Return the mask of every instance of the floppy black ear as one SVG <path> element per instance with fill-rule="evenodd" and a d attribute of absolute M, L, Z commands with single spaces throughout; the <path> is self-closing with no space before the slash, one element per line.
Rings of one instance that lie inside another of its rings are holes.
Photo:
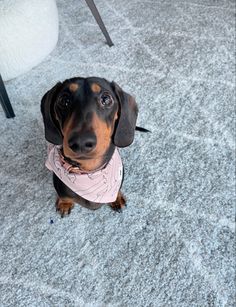
<path fill-rule="evenodd" d="M 118 121 L 113 138 L 113 141 L 116 146 L 120 147 L 124 147 L 128 146 L 133 142 L 136 124 L 136 122 L 138 114 L 138 108 L 135 100 L 132 96 L 125 92 L 113 81 L 111 85 L 114 91 L 119 102 L 119 116 Z"/>
<path fill-rule="evenodd" d="M 54 106 L 55 102 L 56 95 L 62 83 L 60 82 L 59 82 L 50 90 L 44 95 L 41 101 L 41 112 L 42 112 L 45 129 L 45 137 L 47 141 L 53 144 L 57 145 L 61 145 L 63 141 L 61 132 L 60 131 L 59 127 L 55 118 Z"/>

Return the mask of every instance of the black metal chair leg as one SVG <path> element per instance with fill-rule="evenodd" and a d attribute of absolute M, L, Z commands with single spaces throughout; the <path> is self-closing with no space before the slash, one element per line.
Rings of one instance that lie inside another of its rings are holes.
<path fill-rule="evenodd" d="M 12 107 L 8 96 L 1 76 L 0 74 L 0 101 L 4 111 L 7 118 L 11 118 L 15 117 L 15 115 Z"/>
<path fill-rule="evenodd" d="M 114 45 L 108 33 L 100 15 L 96 6 L 93 0 L 85 0 L 92 13 L 98 24 L 106 39 L 109 46 L 110 47 Z"/>

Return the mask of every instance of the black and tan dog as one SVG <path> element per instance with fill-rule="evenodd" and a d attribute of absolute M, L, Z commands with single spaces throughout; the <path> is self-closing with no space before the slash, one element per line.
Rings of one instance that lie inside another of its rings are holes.
<path fill-rule="evenodd" d="M 41 107 L 45 128 L 45 136 L 47 141 L 52 144 L 58 149 L 62 164 L 70 165 L 68 176 L 78 172 L 84 175 L 94 174 L 97 170 L 103 170 L 112 158 L 117 147 L 124 147 L 128 146 L 133 142 L 138 112 L 137 105 L 134 98 L 125 92 L 114 82 L 108 82 L 107 80 L 95 77 L 88 78 L 72 78 L 58 83 L 42 97 Z M 54 172 L 53 177 L 54 185 L 58 195 L 56 206 L 62 217 L 67 213 L 68 215 L 76 202 L 83 206 L 90 209 L 96 209 L 102 206 L 101 202 L 91 201 L 79 195 L 70 188 L 62 181 L 60 176 Z M 119 188 L 114 201 L 108 203 L 112 209 L 119 211 L 126 205 L 126 201 Z"/>

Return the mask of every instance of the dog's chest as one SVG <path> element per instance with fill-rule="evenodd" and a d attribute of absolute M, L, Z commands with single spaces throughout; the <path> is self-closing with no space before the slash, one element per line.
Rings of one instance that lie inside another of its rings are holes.
<path fill-rule="evenodd" d="M 48 152 L 48 157 L 45 164 L 48 169 L 54 172 L 57 177 L 73 191 L 80 196 L 90 201 L 98 203 L 109 203 L 115 201 L 117 197 L 122 182 L 123 176 L 123 167 L 121 158 L 117 148 L 115 150 L 110 160 L 105 167 L 99 170 L 89 173 L 77 173 L 71 172 L 69 166 L 62 161 L 60 154 L 60 146 L 51 146 L 50 144 Z"/>

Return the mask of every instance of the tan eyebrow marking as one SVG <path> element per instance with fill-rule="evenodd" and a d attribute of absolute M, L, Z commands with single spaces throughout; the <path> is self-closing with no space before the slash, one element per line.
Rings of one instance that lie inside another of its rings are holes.
<path fill-rule="evenodd" d="M 80 86 L 76 83 L 73 83 L 69 85 L 69 89 L 71 92 L 75 92 L 79 87 Z"/>
<path fill-rule="evenodd" d="M 101 88 L 97 83 L 93 83 L 91 86 L 91 90 L 95 93 L 100 93 L 101 89 Z"/>

